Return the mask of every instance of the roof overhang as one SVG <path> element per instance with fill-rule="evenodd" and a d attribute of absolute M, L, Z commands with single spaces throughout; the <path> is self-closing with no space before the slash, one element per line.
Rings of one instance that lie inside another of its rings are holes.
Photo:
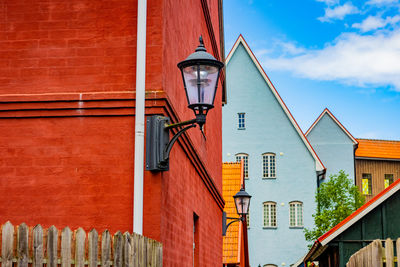
<path fill-rule="evenodd" d="M 369 160 L 384 161 L 400 161 L 400 159 L 398 158 L 385 158 L 379 157 L 381 158 L 373 157 L 357 157 L 356 155 L 355 159 L 364 160 Z"/>

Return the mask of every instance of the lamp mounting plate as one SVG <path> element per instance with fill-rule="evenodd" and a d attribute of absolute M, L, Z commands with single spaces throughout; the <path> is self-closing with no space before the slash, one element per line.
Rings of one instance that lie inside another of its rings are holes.
<path fill-rule="evenodd" d="M 157 116 L 153 116 L 147 117 L 146 134 L 146 170 L 155 171 L 165 171 L 169 170 L 169 160 L 165 160 L 165 156 L 164 151 L 169 141 L 169 130 L 164 127 L 170 122 L 169 117 Z"/>

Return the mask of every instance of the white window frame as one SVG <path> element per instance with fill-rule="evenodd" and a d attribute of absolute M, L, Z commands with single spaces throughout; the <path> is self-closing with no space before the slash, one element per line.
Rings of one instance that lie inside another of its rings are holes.
<path fill-rule="evenodd" d="M 263 203 L 263 228 L 277 228 L 277 207 L 276 202 L 271 201 L 267 201 Z M 265 219 L 266 217 L 266 211 L 269 215 L 267 225 Z M 276 212 L 274 213 L 274 215 L 272 211 Z M 276 220 L 273 220 L 273 216 L 274 218 Z M 273 210 L 272 207 L 275 207 Z"/>
<path fill-rule="evenodd" d="M 276 154 L 271 152 L 267 152 L 262 154 L 262 168 L 263 178 L 268 179 L 275 179 L 276 177 Z"/>
<path fill-rule="evenodd" d="M 246 153 L 236 153 L 235 156 L 236 162 L 241 162 L 241 159 L 245 160 L 244 161 L 243 171 L 244 179 L 249 179 L 249 155 Z"/>
<path fill-rule="evenodd" d="M 303 202 L 299 201 L 293 201 L 289 202 L 289 227 L 292 228 L 300 228 L 304 227 L 304 217 L 303 206 Z M 291 209 L 292 211 L 292 204 L 294 207 L 294 219 L 293 217 L 294 224 L 292 224 L 292 214 Z M 299 208 L 299 206 L 301 210 L 301 224 L 298 219 Z"/>
<path fill-rule="evenodd" d="M 245 118 L 246 113 L 242 112 L 236 114 L 238 114 L 238 128 L 239 130 L 243 130 L 246 129 Z M 243 116 L 241 119 L 241 115 Z"/>

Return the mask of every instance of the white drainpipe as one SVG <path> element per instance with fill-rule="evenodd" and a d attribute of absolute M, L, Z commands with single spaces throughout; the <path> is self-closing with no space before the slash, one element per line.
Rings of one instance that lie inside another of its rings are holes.
<path fill-rule="evenodd" d="M 137 52 L 136 59 L 137 57 L 136 66 L 136 96 L 135 119 L 135 147 L 134 170 L 134 192 L 133 215 L 133 232 L 143 235 L 143 192 L 144 160 L 144 136 L 145 104 L 145 82 L 146 52 L 146 28 L 147 6 L 147 0 L 138 0 L 137 27 Z"/>

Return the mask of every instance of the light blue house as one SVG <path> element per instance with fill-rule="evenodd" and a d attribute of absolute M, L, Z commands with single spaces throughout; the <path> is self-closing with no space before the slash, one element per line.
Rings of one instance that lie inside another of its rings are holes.
<path fill-rule="evenodd" d="M 297 261 L 307 252 L 307 244 L 304 238 L 303 227 L 313 228 L 313 220 L 312 216 L 316 208 L 314 198 L 317 186 L 317 179 L 324 174 L 325 168 L 301 130 L 242 36 L 239 36 L 226 60 L 227 103 L 223 108 L 223 161 L 235 161 L 243 158 L 245 163 L 246 191 L 252 195 L 250 208 L 248 236 L 249 244 L 250 265 L 254 267 L 261 266 L 289 266 Z"/>
<path fill-rule="evenodd" d="M 331 174 L 338 174 L 339 170 L 343 170 L 350 176 L 348 177 L 355 185 L 355 176 L 354 172 L 355 168 L 354 161 L 354 152 L 357 147 L 358 143 L 357 141 L 336 118 L 330 111 L 326 108 L 308 130 L 305 135 L 324 164 L 326 168 L 326 176 L 328 179 Z"/>

